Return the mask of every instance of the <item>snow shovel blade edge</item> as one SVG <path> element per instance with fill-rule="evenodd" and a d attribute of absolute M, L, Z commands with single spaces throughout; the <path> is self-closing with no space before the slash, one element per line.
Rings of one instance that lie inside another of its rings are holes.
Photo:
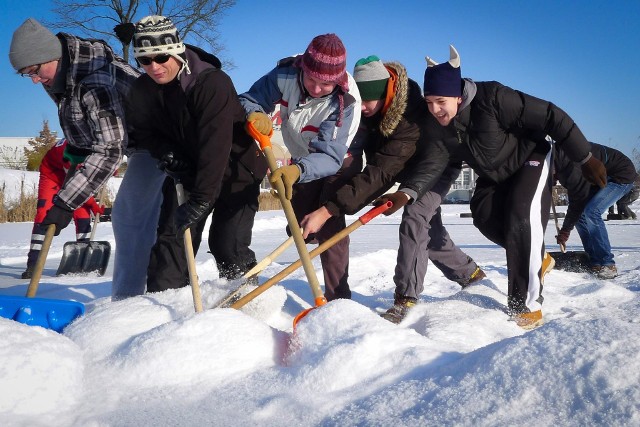
<path fill-rule="evenodd" d="M 63 254 L 56 276 L 67 274 L 72 274 L 97 272 L 99 276 L 104 275 L 109 261 L 111 249 L 110 243 L 106 241 L 92 241 L 88 242 L 65 242 L 63 249 Z"/>
<path fill-rule="evenodd" d="M 85 312 L 85 308 L 83 304 L 75 301 L 47 299 L 40 298 L 9 296 L 0 296 L 0 317 L 8 318 L 27 325 L 34 326 L 39 326 L 53 330 L 59 333 L 69 324 L 78 317 L 82 316 Z"/>

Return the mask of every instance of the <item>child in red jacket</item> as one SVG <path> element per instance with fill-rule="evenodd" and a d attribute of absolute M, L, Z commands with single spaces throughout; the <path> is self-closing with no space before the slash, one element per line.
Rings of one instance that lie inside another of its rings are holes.
<path fill-rule="evenodd" d="M 60 189 L 71 164 L 63 155 L 67 141 L 62 139 L 45 154 L 39 169 L 40 173 L 38 187 L 37 211 L 35 216 L 27 262 L 27 269 L 21 274 L 22 279 L 30 279 L 41 249 L 46 232 L 46 228 L 41 224 L 47 212 L 53 205 L 52 199 Z M 89 241 L 91 229 L 90 213 L 101 214 L 105 209 L 97 203 L 94 198 L 90 197 L 85 204 L 75 210 L 73 216 L 76 227 L 76 241 Z"/>

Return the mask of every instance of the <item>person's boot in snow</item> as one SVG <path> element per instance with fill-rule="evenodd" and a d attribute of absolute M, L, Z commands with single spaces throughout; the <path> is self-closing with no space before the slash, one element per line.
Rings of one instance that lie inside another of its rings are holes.
<path fill-rule="evenodd" d="M 457 282 L 461 285 L 463 289 L 469 286 L 486 278 L 486 275 L 484 271 L 479 267 L 478 266 L 467 280 L 461 280 Z"/>
<path fill-rule="evenodd" d="M 608 265 L 606 266 L 593 266 L 591 269 L 592 273 L 599 279 L 607 280 L 617 277 L 617 269 L 615 265 Z"/>
<path fill-rule="evenodd" d="M 541 310 L 539 310 L 532 312 L 525 312 L 512 314 L 509 320 L 513 321 L 521 328 L 526 330 L 530 330 L 542 325 L 543 323 L 543 318 Z"/>
<path fill-rule="evenodd" d="M 32 265 L 27 265 L 27 267 L 25 271 L 21 274 L 21 278 L 24 279 L 31 279 L 33 275 L 34 266 Z"/>
<path fill-rule="evenodd" d="M 410 297 L 403 297 L 395 296 L 394 304 L 391 308 L 381 315 L 384 319 L 396 324 L 400 323 L 406 316 L 410 308 L 416 305 L 418 299 Z"/>

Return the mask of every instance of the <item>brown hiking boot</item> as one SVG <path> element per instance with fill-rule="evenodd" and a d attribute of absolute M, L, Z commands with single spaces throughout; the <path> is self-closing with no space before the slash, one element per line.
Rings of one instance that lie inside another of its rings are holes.
<path fill-rule="evenodd" d="M 546 251 L 544 257 L 542 261 L 541 272 L 541 278 L 540 280 L 541 284 L 544 284 L 544 280 L 547 273 L 548 273 L 553 269 L 555 265 L 555 261 L 553 257 L 547 252 Z"/>
<path fill-rule="evenodd" d="M 591 266 L 591 272 L 599 279 L 605 280 L 610 279 L 617 277 L 617 269 L 615 265 L 609 265 L 605 266 Z"/>
<path fill-rule="evenodd" d="M 521 328 L 526 330 L 530 330 L 542 325 L 544 323 L 542 314 L 541 309 L 533 312 L 528 312 L 518 313 L 512 314 L 509 320 L 514 322 Z"/>
<path fill-rule="evenodd" d="M 468 279 L 459 281 L 458 282 L 462 287 L 463 289 L 469 286 L 486 278 L 486 275 L 484 271 L 479 267 L 477 267 Z"/>
<path fill-rule="evenodd" d="M 397 324 L 401 322 L 406 316 L 410 308 L 411 308 L 417 304 L 417 299 L 410 297 L 400 297 L 396 296 L 395 299 L 394 304 L 391 308 L 380 316 L 393 323 Z"/>

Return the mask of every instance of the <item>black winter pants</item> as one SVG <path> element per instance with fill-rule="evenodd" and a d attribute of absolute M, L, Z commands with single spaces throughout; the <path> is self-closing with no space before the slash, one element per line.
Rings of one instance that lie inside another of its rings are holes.
<path fill-rule="evenodd" d="M 254 190 L 226 197 L 220 196 L 215 205 L 209 235 L 209 246 L 216 261 L 221 278 L 234 279 L 240 276 L 255 264 L 255 254 L 250 248 L 253 223 L 258 207 L 259 188 L 257 183 Z M 174 213 L 178 205 L 175 184 L 171 178 L 166 178 L 163 188 L 163 198 L 157 232 L 157 240 L 152 249 L 147 276 L 147 292 L 158 292 L 188 285 L 189 277 L 183 238 L 176 238 L 174 223 Z M 203 231 L 207 218 L 191 228 L 194 255 L 200 246 Z"/>
<path fill-rule="evenodd" d="M 551 154 L 548 145 L 539 144 L 536 150 L 519 170 L 507 180 L 498 184 L 485 178 L 478 178 L 470 206 L 474 224 L 489 240 L 506 249 L 508 276 L 508 302 L 509 310 L 515 313 L 540 310 L 543 299 L 540 276 L 543 256 L 545 251 L 544 235 L 549 218 L 551 197 L 550 176 Z"/>

